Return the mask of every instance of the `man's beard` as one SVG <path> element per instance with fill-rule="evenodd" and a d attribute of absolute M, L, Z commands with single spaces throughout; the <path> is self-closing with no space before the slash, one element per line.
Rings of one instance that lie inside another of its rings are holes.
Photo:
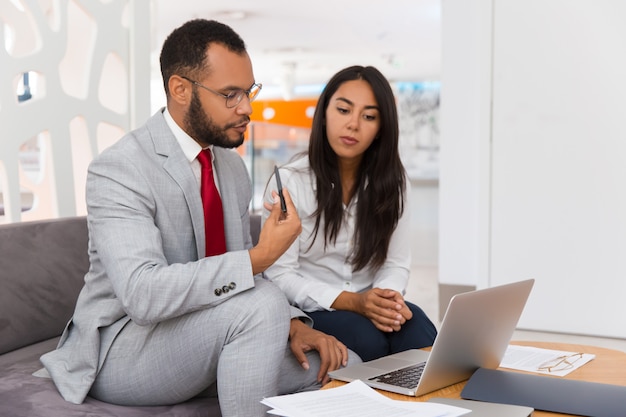
<path fill-rule="evenodd" d="M 203 109 L 200 101 L 196 92 L 194 90 L 190 105 L 184 119 L 185 131 L 203 147 L 210 145 L 226 148 L 235 148 L 241 145 L 245 139 L 243 133 L 238 139 L 234 140 L 230 139 L 226 133 L 227 129 L 237 124 L 228 124 L 222 128 L 213 123 L 211 119 L 206 114 Z"/>

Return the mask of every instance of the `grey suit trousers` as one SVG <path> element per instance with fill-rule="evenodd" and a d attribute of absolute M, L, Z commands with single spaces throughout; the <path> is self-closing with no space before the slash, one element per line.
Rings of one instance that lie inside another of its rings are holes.
<path fill-rule="evenodd" d="M 304 390 L 319 388 L 316 378 L 319 367 L 318 355 L 310 355 L 311 367 L 307 372 L 297 363 L 287 345 L 290 317 L 288 304 L 282 292 L 274 285 L 262 279 L 256 279 L 256 287 L 243 292 L 212 308 L 201 310 L 157 324 L 142 326 L 130 321 L 117 336 L 90 391 L 90 395 L 103 401 L 125 405 L 151 405 L 179 403 L 202 393 L 216 383 L 223 417 L 238 416 L 264 416 L 268 408 L 259 403 L 263 397 Z"/>

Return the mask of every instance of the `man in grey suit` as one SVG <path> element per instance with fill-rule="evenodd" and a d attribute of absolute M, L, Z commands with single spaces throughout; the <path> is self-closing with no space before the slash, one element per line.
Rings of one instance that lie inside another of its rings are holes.
<path fill-rule="evenodd" d="M 288 248 L 301 231 L 300 220 L 286 189 L 287 213 L 282 213 L 277 198 L 261 231 L 258 244 L 253 248 L 249 231 L 249 204 L 252 194 L 250 179 L 242 159 L 230 149 L 241 144 L 252 109 L 250 103 L 259 91 L 243 41 L 230 27 L 214 21 L 193 20 L 174 30 L 162 46 L 161 65 L 168 107 L 160 110 L 143 125 L 100 154 L 89 166 L 86 197 L 88 210 L 90 267 L 73 315 L 56 349 L 40 358 L 65 400 L 79 404 L 89 395 L 107 402 L 125 405 L 154 405 L 178 403 L 203 393 L 216 384 L 223 417 L 264 415 L 266 408 L 258 402 L 264 397 L 318 387 L 328 380 L 327 372 L 347 364 L 349 351 L 333 337 L 311 329 L 304 314 L 289 306 L 280 289 L 258 276 Z M 222 201 L 226 253 L 205 257 L 205 235 L 213 239 L 213 233 L 206 233 L 200 187 L 200 167 L 197 156 L 204 147 L 212 150 L 214 179 Z"/>

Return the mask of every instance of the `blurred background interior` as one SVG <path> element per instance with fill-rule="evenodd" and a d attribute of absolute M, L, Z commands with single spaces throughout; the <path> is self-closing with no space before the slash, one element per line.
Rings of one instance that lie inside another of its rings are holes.
<path fill-rule="evenodd" d="M 256 81 L 263 84 L 244 145 L 238 151 L 246 163 L 255 187 L 251 210 L 260 210 L 262 193 L 273 168 L 306 149 L 313 108 L 326 80 L 339 69 L 355 64 L 376 66 L 390 80 L 396 96 L 400 119 L 400 153 L 411 180 L 413 277 L 406 297 L 422 305 L 432 319 L 439 321 L 452 294 L 534 276 L 538 281 L 521 322 L 520 337 L 586 340 L 626 350 L 624 327 L 608 322 L 626 315 L 623 253 L 626 249 L 626 202 L 615 178 L 626 178 L 624 135 L 626 52 L 626 4 L 618 0 L 554 0 L 548 8 L 542 0 L 394 0 L 374 5 L 355 0 L 318 0 L 314 2 L 165 0 L 4 0 L 0 1 L 0 219 L 2 223 L 85 214 L 84 185 L 88 161 L 166 104 L 157 60 L 163 40 L 175 27 L 192 18 L 216 19 L 232 26 L 244 38 L 253 62 Z M 588 295 L 591 281 L 605 290 L 596 300 Z M 572 238 L 569 231 L 575 229 L 583 235 Z M 581 100 L 582 87 L 593 81 Z"/>

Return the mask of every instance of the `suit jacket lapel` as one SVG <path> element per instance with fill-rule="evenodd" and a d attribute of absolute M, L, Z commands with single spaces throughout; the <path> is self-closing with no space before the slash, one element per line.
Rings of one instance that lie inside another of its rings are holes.
<path fill-rule="evenodd" d="M 205 254 L 204 225 L 204 216 L 202 208 L 202 203 L 197 181 L 190 166 L 189 162 L 168 126 L 161 112 L 148 121 L 147 126 L 151 133 L 151 136 L 154 143 L 156 154 L 162 157 L 163 168 L 180 187 L 185 197 L 185 202 L 189 211 L 196 241 L 196 246 L 198 250 L 198 259 L 203 258 Z"/>

